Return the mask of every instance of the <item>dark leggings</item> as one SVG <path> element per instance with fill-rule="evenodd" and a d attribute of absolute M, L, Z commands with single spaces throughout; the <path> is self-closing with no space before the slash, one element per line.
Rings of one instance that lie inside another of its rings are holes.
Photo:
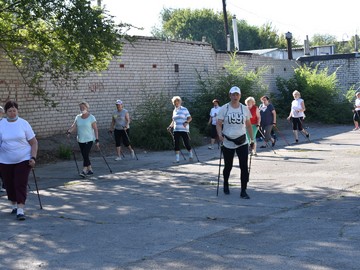
<path fill-rule="evenodd" d="M 359 122 L 360 116 L 359 118 L 359 114 L 360 112 L 355 110 L 354 112 L 353 119 L 355 121 Z"/>
<path fill-rule="evenodd" d="M 90 166 L 91 164 L 89 157 L 90 153 L 93 143 L 93 141 L 89 141 L 91 142 L 81 143 L 79 141 L 79 145 L 83 159 L 83 166 L 86 167 Z"/>
<path fill-rule="evenodd" d="M 178 131 L 174 132 L 174 137 L 175 151 L 179 151 L 180 149 L 180 136 L 182 139 L 186 149 L 189 151 L 191 150 L 190 142 L 189 137 L 187 132 L 181 131 Z"/>
<path fill-rule="evenodd" d="M 302 131 L 303 129 L 302 123 L 303 117 L 296 118 L 292 117 L 292 128 L 293 130 L 297 130 Z"/>
<path fill-rule="evenodd" d="M 0 164 L 0 169 L 4 183 L 6 188 L 8 199 L 13 202 L 20 204 L 25 204 L 27 197 L 27 191 L 29 174 L 31 169 L 29 165 L 29 161 L 28 160 L 15 164 Z"/>
<path fill-rule="evenodd" d="M 247 188 L 247 184 L 249 180 L 248 165 L 248 149 L 249 145 L 245 144 L 235 149 L 230 149 L 223 146 L 222 150 L 223 152 L 225 165 L 223 171 L 224 182 L 228 182 L 231 170 L 232 170 L 235 151 L 237 155 L 239 160 L 239 161 L 241 173 L 240 174 L 241 185 L 241 189 L 245 189 Z"/>

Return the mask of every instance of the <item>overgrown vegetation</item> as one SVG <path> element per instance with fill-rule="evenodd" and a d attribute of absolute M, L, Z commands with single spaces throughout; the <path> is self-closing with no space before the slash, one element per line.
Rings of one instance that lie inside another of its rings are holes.
<path fill-rule="evenodd" d="M 59 158 L 66 160 L 70 160 L 71 158 L 72 151 L 71 147 L 67 146 L 68 145 L 63 145 L 61 144 L 58 149 L 58 154 Z"/>
<path fill-rule="evenodd" d="M 262 77 L 268 68 L 264 66 L 260 67 L 256 70 L 247 70 L 245 65 L 236 58 L 236 54 L 232 54 L 228 63 L 224 64 L 224 72 L 221 72 L 213 76 L 203 79 L 199 74 L 199 93 L 191 103 L 190 107 L 193 115 L 196 115 L 193 120 L 200 129 L 201 133 L 205 134 L 207 131 L 207 124 L 209 117 L 209 113 L 212 106 L 212 100 L 216 98 L 220 101 L 220 106 L 228 102 L 229 102 L 229 89 L 233 86 L 238 86 L 241 90 L 241 102 L 244 103 L 244 101 L 247 97 L 252 96 L 257 100 L 268 91 L 268 86 L 263 83 Z"/>
<path fill-rule="evenodd" d="M 292 92 L 296 90 L 300 91 L 301 95 L 305 102 L 306 108 L 306 118 L 311 121 L 315 121 L 325 123 L 348 123 L 352 120 L 351 113 L 352 115 L 351 109 L 352 105 L 346 97 L 338 87 L 337 82 L 336 71 L 330 75 L 327 68 L 320 70 L 318 65 L 313 68 L 306 66 L 300 66 L 295 69 L 293 77 L 288 80 L 281 78 L 277 78 L 277 85 L 279 92 L 278 94 L 274 95 L 273 102 L 275 105 L 277 113 L 280 117 L 287 117 L 289 114 L 291 103 L 293 99 Z"/>
<path fill-rule="evenodd" d="M 135 121 L 132 122 L 131 127 L 131 142 L 138 147 L 151 150 L 166 150 L 173 149 L 173 142 L 170 134 L 167 130 L 167 128 L 171 122 L 173 107 L 171 101 L 171 97 L 162 94 L 156 95 L 152 94 L 145 95 L 143 104 L 137 107 L 134 114 Z M 191 144 L 192 146 L 201 145 L 201 136 L 196 126 L 192 123 L 190 124 Z"/>

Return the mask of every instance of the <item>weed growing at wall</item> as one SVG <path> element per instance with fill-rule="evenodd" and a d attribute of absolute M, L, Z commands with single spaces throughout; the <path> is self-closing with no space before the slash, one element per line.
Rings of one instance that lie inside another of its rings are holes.
<path fill-rule="evenodd" d="M 206 134 L 208 130 L 207 125 L 209 118 L 209 113 L 212 106 L 212 100 L 216 98 L 220 101 L 220 106 L 230 101 L 229 94 L 229 89 L 233 86 L 238 86 L 241 90 L 241 101 L 243 104 L 247 97 L 252 96 L 257 100 L 268 91 L 268 87 L 263 83 L 262 76 L 268 69 L 266 66 L 260 67 L 255 70 L 247 70 L 245 65 L 243 64 L 237 59 L 234 53 L 230 58 L 229 62 L 224 65 L 224 70 L 220 71 L 214 76 L 204 79 L 198 74 L 199 94 L 192 100 L 190 108 L 193 113 L 193 120 L 200 129 L 201 133 Z"/>
<path fill-rule="evenodd" d="M 294 76 L 288 80 L 277 78 L 277 86 L 280 94 L 275 95 L 273 100 L 277 113 L 281 117 L 287 117 L 290 111 L 291 103 L 293 99 L 292 92 L 296 90 L 300 91 L 301 96 L 304 100 L 306 108 L 306 112 L 305 113 L 308 120 L 312 121 L 316 121 L 324 123 L 348 123 L 351 119 L 351 105 L 338 88 L 337 83 L 336 72 L 328 75 L 328 69 L 319 70 L 318 65 L 314 68 L 306 66 L 300 66 L 294 70 Z"/>
<path fill-rule="evenodd" d="M 67 160 L 70 160 L 71 159 L 72 149 L 68 146 L 64 145 L 60 145 L 58 149 L 58 154 L 59 158 Z"/>

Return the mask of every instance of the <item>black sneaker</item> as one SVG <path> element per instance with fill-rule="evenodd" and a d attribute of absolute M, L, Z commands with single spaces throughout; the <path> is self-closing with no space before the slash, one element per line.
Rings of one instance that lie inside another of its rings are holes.
<path fill-rule="evenodd" d="M 249 195 L 247 194 L 245 190 L 242 190 L 240 194 L 240 197 L 243 199 L 250 199 Z"/>
<path fill-rule="evenodd" d="M 13 208 L 11 212 L 11 214 L 17 214 L 17 208 Z"/>
<path fill-rule="evenodd" d="M 306 135 L 306 139 L 307 137 L 309 140 L 310 134 L 308 132 Z"/>
<path fill-rule="evenodd" d="M 87 175 L 93 175 L 94 174 L 92 170 L 89 170 L 87 173 Z"/>
<path fill-rule="evenodd" d="M 230 195 L 229 186 L 228 182 L 224 182 L 224 187 L 223 188 L 224 194 L 228 195 L 229 193 Z"/>
<path fill-rule="evenodd" d="M 84 178 L 86 178 L 86 172 L 83 171 L 78 175 Z"/>
<path fill-rule="evenodd" d="M 261 148 L 266 148 L 267 146 L 266 145 L 262 145 L 262 146 L 259 147 Z"/>
<path fill-rule="evenodd" d="M 276 143 L 276 139 L 275 138 L 273 143 L 272 141 L 272 147 L 274 147 Z"/>
<path fill-rule="evenodd" d="M 24 214 L 17 214 L 17 220 L 18 220 L 22 221 L 26 219 Z"/>

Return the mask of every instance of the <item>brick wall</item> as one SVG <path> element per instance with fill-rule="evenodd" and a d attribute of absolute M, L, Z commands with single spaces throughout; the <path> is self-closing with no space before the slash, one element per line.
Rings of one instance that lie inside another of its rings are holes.
<path fill-rule="evenodd" d="M 64 133 L 74 120 L 75 115 L 79 112 L 78 103 L 82 100 L 86 100 L 90 105 L 90 112 L 94 114 L 97 119 L 99 129 L 106 129 L 110 126 L 111 113 L 115 108 L 115 99 L 122 99 L 125 107 L 129 110 L 131 116 L 137 106 L 143 103 L 145 95 L 156 95 L 161 93 L 169 97 L 169 104 L 172 96 L 177 95 L 191 99 L 195 94 L 197 87 L 197 72 L 204 76 L 210 76 L 222 68 L 225 62 L 229 60 L 228 53 L 216 52 L 209 43 L 178 41 L 163 41 L 148 37 L 141 37 L 132 44 L 125 44 L 122 55 L 111 62 L 108 69 L 100 74 L 91 73 L 85 78 L 81 79 L 77 89 L 71 84 L 65 82 L 58 88 L 54 88 L 50 81 L 46 82 L 47 90 L 53 99 L 60 103 L 56 109 L 45 108 L 42 99 L 34 97 L 24 85 L 16 69 L 5 58 L 0 58 L 0 105 L 10 98 L 19 102 L 19 114 L 30 122 L 38 137 L 45 137 L 55 134 Z M 277 76 L 287 79 L 292 76 L 296 61 L 292 60 L 280 60 L 248 54 L 238 54 L 238 58 L 245 63 L 248 69 L 255 69 L 265 65 L 269 68 L 263 79 L 268 84 L 270 92 L 276 91 L 275 81 Z M 351 68 L 356 63 L 349 63 Z"/>

